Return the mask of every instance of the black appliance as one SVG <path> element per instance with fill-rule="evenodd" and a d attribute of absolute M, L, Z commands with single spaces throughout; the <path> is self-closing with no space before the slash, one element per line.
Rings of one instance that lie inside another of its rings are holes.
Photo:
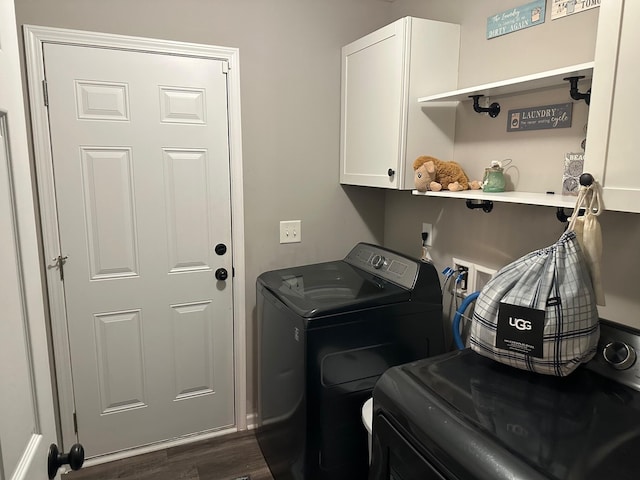
<path fill-rule="evenodd" d="M 437 272 L 433 266 L 374 245 L 359 242 L 343 260 L 301 266 L 263 273 L 257 279 L 258 357 L 258 425 L 256 436 L 266 461 L 275 479 L 335 480 L 367 478 L 368 462 L 367 433 L 361 421 L 361 409 L 381 374 L 390 367 L 444 352 L 442 294 Z"/>
<path fill-rule="evenodd" d="M 640 369 L 635 353 L 640 347 L 640 332 L 601 319 L 601 337 L 598 354 L 591 362 L 564 378 L 546 376 L 519 370 L 495 362 L 467 349 L 389 369 L 380 379 L 374 391 L 373 458 L 369 480 L 515 480 L 628 480 L 640 478 Z"/>

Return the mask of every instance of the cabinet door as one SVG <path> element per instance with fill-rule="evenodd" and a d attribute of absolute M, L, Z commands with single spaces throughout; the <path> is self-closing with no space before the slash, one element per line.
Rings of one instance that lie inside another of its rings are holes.
<path fill-rule="evenodd" d="M 640 121 L 635 97 L 640 81 L 640 58 L 637 49 L 640 44 L 640 30 L 636 27 L 640 17 L 640 3 L 636 0 L 609 0 L 602 3 L 599 20 L 595 57 L 594 76 L 592 85 L 593 93 L 589 116 L 589 129 L 586 149 L 585 170 L 593 174 L 603 187 L 603 200 L 607 209 L 640 213 L 640 164 L 635 146 L 635 138 L 640 130 Z"/>
<path fill-rule="evenodd" d="M 402 143 L 405 87 L 405 41 L 406 19 L 401 19 L 342 48 L 342 100 L 341 123 L 340 183 L 390 188 L 398 188 L 398 174 Z"/>

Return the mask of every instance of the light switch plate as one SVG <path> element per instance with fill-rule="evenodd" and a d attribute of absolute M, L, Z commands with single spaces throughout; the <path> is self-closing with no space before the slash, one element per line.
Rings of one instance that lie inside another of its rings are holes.
<path fill-rule="evenodd" d="M 296 243 L 301 242 L 302 238 L 301 231 L 301 220 L 290 220 L 288 221 L 280 221 L 280 243 Z"/>

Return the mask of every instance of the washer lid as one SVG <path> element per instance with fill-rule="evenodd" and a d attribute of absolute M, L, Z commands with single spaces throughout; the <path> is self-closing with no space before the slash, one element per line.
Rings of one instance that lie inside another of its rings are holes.
<path fill-rule="evenodd" d="M 447 467 L 463 478 L 502 480 L 517 478 L 572 479 L 591 480 L 607 478 L 637 479 L 637 453 L 640 449 L 640 393 L 581 367 L 567 377 L 561 378 L 535 374 L 499 364 L 467 349 L 390 369 L 381 377 L 374 392 L 375 400 L 403 425 L 411 425 L 411 431 L 421 445 L 431 445 L 439 459 L 447 459 Z"/>
<path fill-rule="evenodd" d="M 383 279 L 359 269 L 341 260 L 265 272 L 257 278 L 260 283 L 300 316 L 310 318 L 407 301 L 411 298 L 411 292 Z"/>

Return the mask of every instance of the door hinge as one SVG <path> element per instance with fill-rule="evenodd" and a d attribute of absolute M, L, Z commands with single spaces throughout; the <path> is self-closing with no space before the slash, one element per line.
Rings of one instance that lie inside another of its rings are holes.
<path fill-rule="evenodd" d="M 232 277 L 235 277 L 235 269 L 236 268 L 232 267 Z"/>
<path fill-rule="evenodd" d="M 65 265 L 67 258 L 68 260 L 68 256 L 64 256 L 60 255 L 52 259 L 52 264 L 47 265 L 47 269 L 50 269 L 55 268 L 59 270 L 60 278 L 61 281 L 65 280 L 64 279 L 64 263 Z"/>
<path fill-rule="evenodd" d="M 48 85 L 46 79 L 42 81 L 43 92 L 44 98 L 44 104 L 47 108 L 49 106 L 48 89 Z"/>
<path fill-rule="evenodd" d="M 77 415 L 75 411 L 73 413 L 74 432 L 77 436 L 78 432 L 78 426 Z"/>
<path fill-rule="evenodd" d="M 222 62 L 222 73 L 227 75 L 230 69 L 230 65 L 229 62 L 225 60 L 225 61 Z"/>

